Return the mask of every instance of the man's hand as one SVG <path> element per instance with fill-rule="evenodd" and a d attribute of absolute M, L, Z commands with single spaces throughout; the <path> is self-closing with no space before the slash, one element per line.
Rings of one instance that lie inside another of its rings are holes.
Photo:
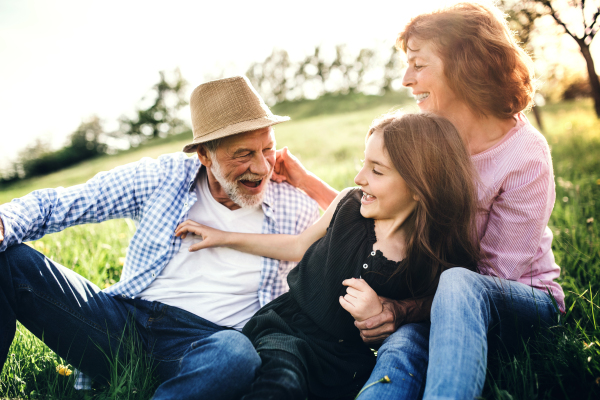
<path fill-rule="evenodd" d="M 402 325 L 407 323 L 422 322 L 429 319 L 433 295 L 428 297 L 417 299 L 410 299 L 399 301 L 392 300 L 382 297 L 378 297 L 383 306 L 383 311 L 379 314 L 367 319 L 363 321 L 355 321 L 355 325 L 360 331 L 361 337 L 366 344 L 379 344 L 398 329 Z"/>
<path fill-rule="evenodd" d="M 353 316 L 358 321 L 362 321 L 371 317 L 375 316 L 383 311 L 381 302 L 375 291 L 362 279 L 350 278 L 352 279 L 347 279 L 342 282 L 343 286 L 348 286 L 346 295 L 339 298 L 341 306 Z"/>
<path fill-rule="evenodd" d="M 189 247 L 189 251 L 197 251 L 206 248 L 223 246 L 227 235 L 225 232 L 203 225 L 191 220 L 187 220 L 179 225 L 176 229 L 175 236 L 180 236 L 183 240 L 189 233 L 201 236 L 203 241 L 194 244 Z"/>
<path fill-rule="evenodd" d="M 1 217 L 0 220 L 0 245 L 3 242 L 4 238 L 4 228 L 3 223 Z"/>

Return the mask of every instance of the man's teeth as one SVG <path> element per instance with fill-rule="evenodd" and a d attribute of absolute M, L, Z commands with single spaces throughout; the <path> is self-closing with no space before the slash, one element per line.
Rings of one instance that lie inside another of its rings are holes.
<path fill-rule="evenodd" d="M 414 96 L 417 102 L 420 102 L 424 100 L 428 97 L 429 97 L 430 93 L 421 93 L 419 94 L 415 94 Z"/>
<path fill-rule="evenodd" d="M 252 187 L 258 187 L 262 181 L 262 179 L 260 180 L 255 181 L 253 180 L 241 180 L 242 183 L 247 186 Z"/>

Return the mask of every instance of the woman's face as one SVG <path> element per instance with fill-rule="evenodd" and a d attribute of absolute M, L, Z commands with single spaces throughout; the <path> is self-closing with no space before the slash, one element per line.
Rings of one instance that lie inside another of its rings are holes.
<path fill-rule="evenodd" d="M 384 146 L 383 134 L 382 130 L 375 130 L 368 139 L 366 144 L 364 165 L 355 178 L 355 183 L 360 186 L 363 193 L 360 212 L 363 217 L 381 220 L 405 218 L 413 211 L 416 205 L 416 198 L 392 163 Z"/>
<path fill-rule="evenodd" d="M 414 96 L 421 111 L 431 112 L 448 118 L 452 114 L 454 109 L 459 101 L 454 93 L 447 84 L 447 80 L 444 73 L 444 66 L 442 60 L 439 56 L 434 44 L 430 41 L 420 40 L 411 37 L 408 41 L 407 52 L 408 66 L 402 81 L 403 85 L 411 89 Z"/>

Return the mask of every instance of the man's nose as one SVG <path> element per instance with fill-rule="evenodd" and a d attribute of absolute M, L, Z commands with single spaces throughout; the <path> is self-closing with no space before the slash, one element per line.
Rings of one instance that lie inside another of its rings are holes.
<path fill-rule="evenodd" d="M 255 174 L 260 175 L 265 175 L 269 174 L 275 162 L 275 157 L 273 156 L 273 160 L 270 160 L 269 157 L 259 152 L 253 159 L 253 161 L 250 167 L 250 171 Z"/>

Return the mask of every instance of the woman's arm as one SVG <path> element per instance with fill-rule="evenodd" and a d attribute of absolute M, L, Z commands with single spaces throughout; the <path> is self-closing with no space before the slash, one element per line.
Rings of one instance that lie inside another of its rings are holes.
<path fill-rule="evenodd" d="M 402 325 L 409 323 L 423 322 L 429 320 L 431 308 L 434 296 L 430 296 L 417 299 L 410 299 L 398 301 L 380 297 L 379 298 L 384 309 L 381 313 L 362 321 L 356 321 L 355 325 L 360 331 L 361 337 L 365 343 L 376 344 L 380 343 L 398 329 Z"/>
<path fill-rule="evenodd" d="M 268 234 L 252 234 L 225 232 L 188 220 L 179 225 L 174 234 L 183 238 L 189 233 L 202 236 L 202 241 L 191 246 L 188 250 L 193 251 L 213 247 L 226 247 L 243 252 L 270 258 L 289 261 L 299 261 L 307 250 L 315 241 L 324 236 L 339 202 L 352 188 L 348 188 L 340 193 L 330 205 L 324 214 L 312 225 L 299 235 Z"/>
<path fill-rule="evenodd" d="M 308 171 L 304 167 L 296 157 L 289 152 L 288 147 L 276 151 L 276 160 L 272 180 L 276 181 L 280 183 L 286 181 L 295 187 L 303 191 L 310 197 L 316 201 L 323 210 L 326 210 L 339 193 L 334 189 L 315 175 Z"/>

